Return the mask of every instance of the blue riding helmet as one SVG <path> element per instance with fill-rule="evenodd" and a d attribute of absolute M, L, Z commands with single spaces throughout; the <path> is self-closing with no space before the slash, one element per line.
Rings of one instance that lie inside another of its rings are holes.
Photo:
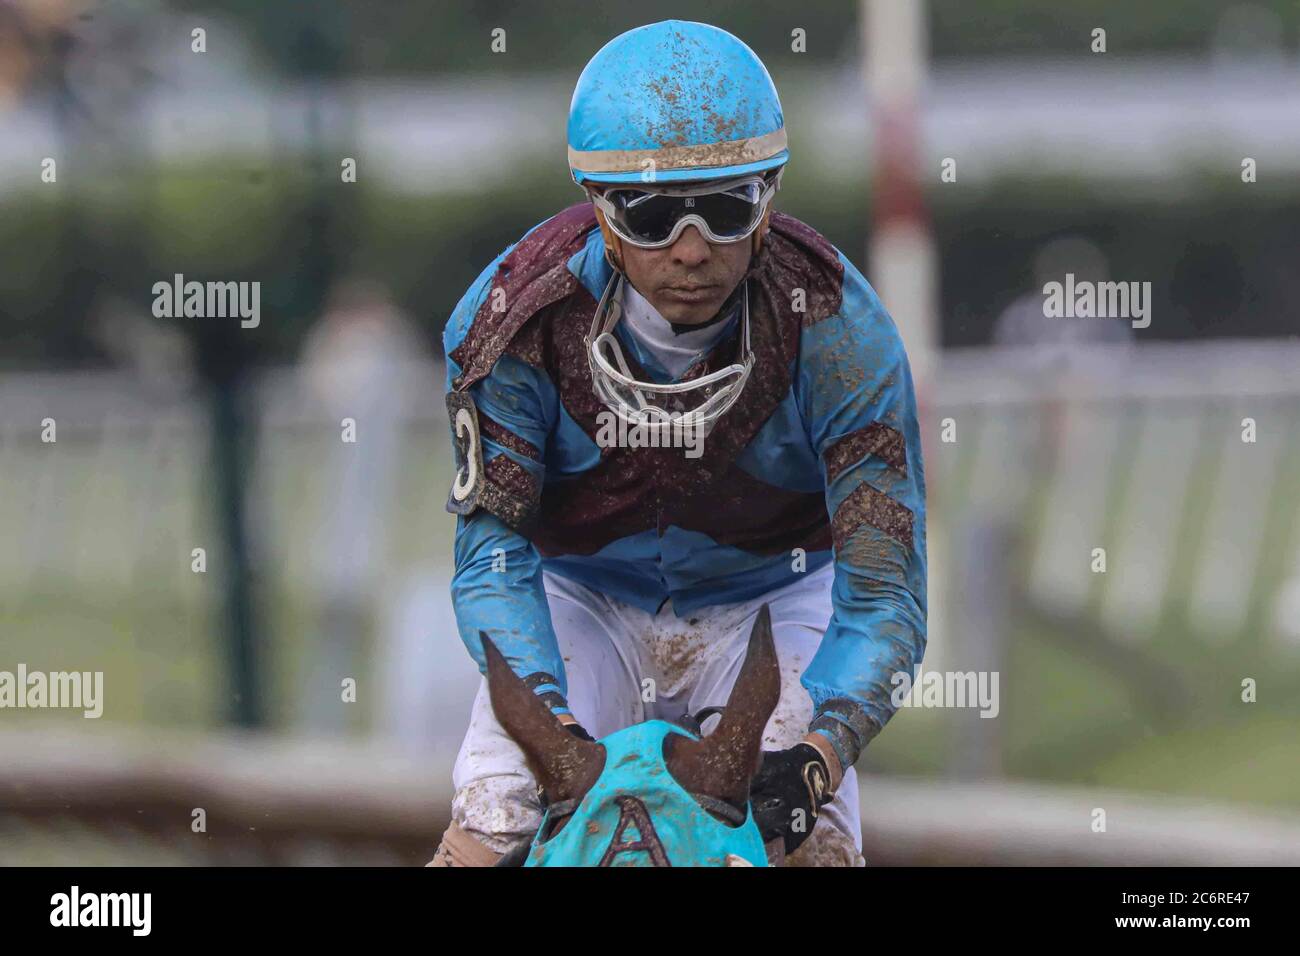
<path fill-rule="evenodd" d="M 598 51 L 580 75 L 571 103 L 568 124 L 568 160 L 575 183 L 683 182 L 731 177 L 777 168 L 789 160 L 782 109 L 773 81 L 758 56 L 742 41 L 722 29 L 702 23 L 669 20 L 626 31 Z"/>
<path fill-rule="evenodd" d="M 523 865 L 532 867 L 581 866 L 689 866 L 768 865 L 764 845 L 750 807 L 740 825 L 730 826 L 714 817 L 674 779 L 665 762 L 663 750 L 670 733 L 699 739 L 667 721 L 651 720 L 610 734 L 600 741 L 606 752 L 603 772 L 559 832 L 544 840 L 558 806 L 550 807 Z"/>

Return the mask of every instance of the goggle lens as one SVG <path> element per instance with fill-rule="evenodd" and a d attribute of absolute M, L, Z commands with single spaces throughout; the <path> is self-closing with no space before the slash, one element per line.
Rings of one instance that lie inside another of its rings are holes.
<path fill-rule="evenodd" d="M 680 219 L 690 215 L 697 215 L 703 219 L 718 241 L 739 240 L 751 232 L 762 215 L 763 187 L 758 183 L 746 183 L 731 189 L 699 195 L 676 195 L 629 189 L 617 189 L 606 192 L 605 197 L 615 209 L 615 224 L 635 242 L 660 243 L 667 241 Z"/>

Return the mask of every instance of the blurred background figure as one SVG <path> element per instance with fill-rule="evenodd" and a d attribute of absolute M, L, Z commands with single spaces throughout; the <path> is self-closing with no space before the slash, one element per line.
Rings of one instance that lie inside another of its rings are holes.
<path fill-rule="evenodd" d="M 396 478 L 400 464 L 401 416 L 411 396 L 410 361 L 423 350 L 407 319 L 379 283 L 357 278 L 345 278 L 331 291 L 324 314 L 305 336 L 300 368 L 306 391 L 338 425 L 340 440 L 315 477 L 326 492 L 310 555 L 315 590 L 311 602 L 317 610 L 313 642 L 306 648 L 309 677 L 301 693 L 306 729 L 336 733 L 347 726 L 344 681 L 358 681 L 381 582 L 381 557 L 388 543 L 386 535 L 401 509 Z M 392 688 L 375 687 L 378 700 L 388 700 Z"/>
<path fill-rule="evenodd" d="M 1073 346 L 1091 344 L 1122 344 L 1133 341 L 1132 324 L 1124 318 L 1089 318 L 1070 321 L 1046 315 L 1044 289 L 1050 282 L 1063 283 L 1067 274 L 1073 276 L 1076 283 L 1086 282 L 1097 283 L 1110 281 L 1110 270 L 1102 252 L 1094 243 L 1082 238 L 1062 238 L 1049 241 L 1035 255 L 1033 261 L 1033 287 L 1005 308 L 995 322 L 992 338 L 993 345 L 1008 347 L 1027 347 L 1034 351 L 1033 361 L 1046 364 L 1068 359 Z"/>
<path fill-rule="evenodd" d="M 971 4 L 958 0 L 813 0 L 792 13 L 751 5 L 606 0 L 597 18 L 578 0 L 480 5 L 389 0 L 380 18 L 362 3 L 225 3 L 214 0 L 0 0 L 0 573 L 0 669 L 103 671 L 107 703 L 99 721 L 56 710 L 0 710 L 0 862 L 426 862 L 447 821 L 451 766 L 478 679 L 455 631 L 448 592 L 454 522 L 443 508 L 453 473 L 439 336 L 452 308 L 483 267 L 532 225 L 583 198 L 567 176 L 563 126 L 578 70 L 610 37 L 653 18 L 705 19 L 743 38 L 767 64 L 781 93 L 792 155 L 776 207 L 810 224 L 864 270 L 917 349 L 929 499 L 931 602 L 926 672 L 1000 674 L 996 717 L 970 706 L 903 709 L 859 762 L 868 862 L 1296 863 L 1300 858 L 1300 492 L 1300 271 L 1294 267 L 1300 186 L 1300 6 L 1252 0 Z M 1151 325 L 1045 316 L 1042 287 L 1064 278 L 1151 283 Z M 154 317 L 152 287 L 180 274 L 196 282 L 260 282 L 262 321 Z M 1112 832 L 1092 834 L 1087 815 L 1109 809 Z M 193 807 L 209 809 L 205 835 L 188 827 Z"/>

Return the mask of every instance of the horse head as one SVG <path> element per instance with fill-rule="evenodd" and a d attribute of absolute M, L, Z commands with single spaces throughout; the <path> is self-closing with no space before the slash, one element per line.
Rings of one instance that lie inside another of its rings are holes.
<path fill-rule="evenodd" d="M 760 763 L 762 733 L 779 699 L 780 681 L 768 607 L 763 605 L 752 628 L 744 662 L 715 731 L 703 738 L 665 721 L 653 720 L 626 728 L 592 743 L 572 735 L 512 670 L 490 639 L 481 633 L 486 660 L 489 695 L 499 723 L 520 746 L 547 800 L 547 813 L 528 851 L 526 866 L 652 866 L 767 865 L 763 844 L 749 808 L 749 784 Z"/>

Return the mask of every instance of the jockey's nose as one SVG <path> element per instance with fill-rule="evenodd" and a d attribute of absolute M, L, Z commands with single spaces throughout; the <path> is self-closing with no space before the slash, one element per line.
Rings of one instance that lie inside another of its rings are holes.
<path fill-rule="evenodd" d="M 703 235 L 695 225 L 687 225 L 671 248 L 672 257 L 675 262 L 687 267 L 694 267 L 708 260 L 711 253 L 709 243 Z"/>

